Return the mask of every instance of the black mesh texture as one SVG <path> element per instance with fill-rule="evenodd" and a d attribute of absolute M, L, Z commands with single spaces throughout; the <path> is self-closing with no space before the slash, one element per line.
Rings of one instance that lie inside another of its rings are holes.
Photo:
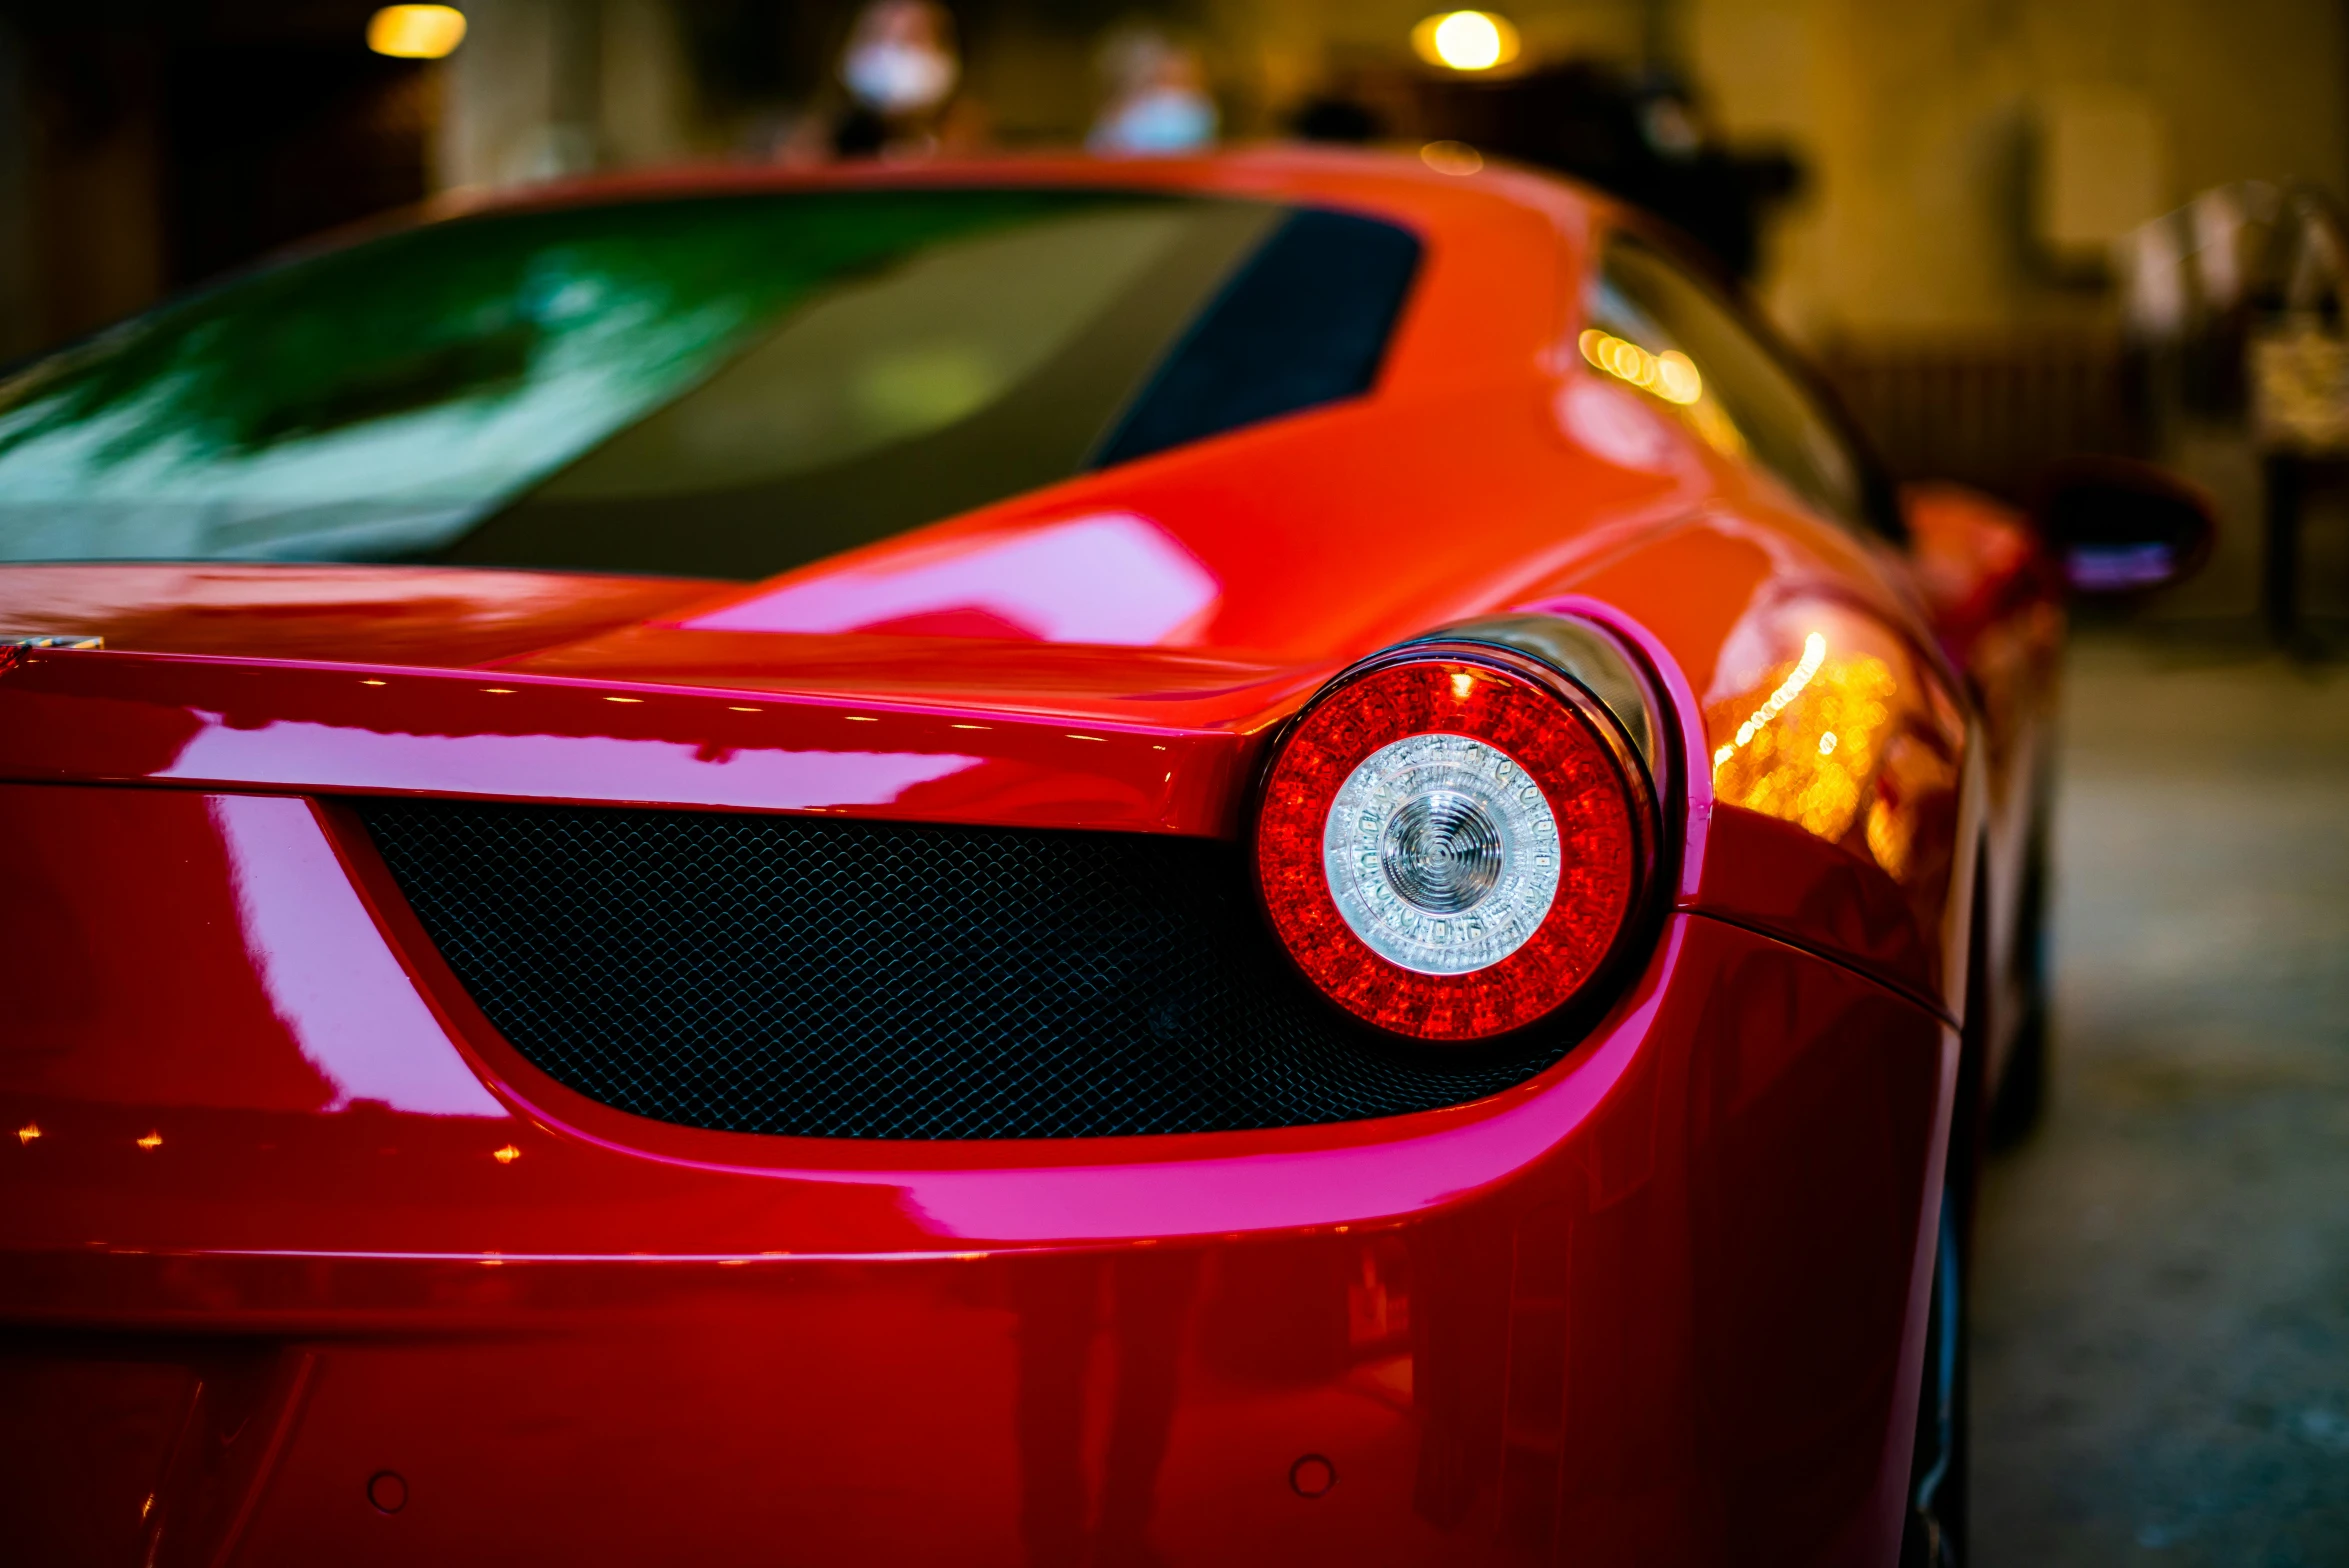
<path fill-rule="evenodd" d="M 568 1087 L 622 1110 L 689 1126 L 773 1134 L 910 1139 L 1065 1137 L 1228 1130 L 1355 1120 L 1460 1104 L 1523 1081 L 1564 1055 L 1563 1038 L 1518 1043 L 1506 1058 L 1439 1059 L 1387 1041 L 1329 1007 L 1288 966 L 1248 901 L 1240 853 L 1228 844 L 1155 836 L 864 823 L 810 818 L 377 800 L 360 804 L 364 819 L 424 927 L 485 1014 L 527 1059 Z"/>

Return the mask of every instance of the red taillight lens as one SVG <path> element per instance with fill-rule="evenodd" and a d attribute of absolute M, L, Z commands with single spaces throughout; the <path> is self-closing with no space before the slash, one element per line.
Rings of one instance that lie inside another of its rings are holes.
<path fill-rule="evenodd" d="M 1631 922 L 1648 880 L 1652 838 L 1647 783 L 1602 707 L 1530 662 L 1477 650 L 1413 649 L 1342 679 L 1306 710 L 1284 741 L 1267 776 L 1257 822 L 1256 861 L 1260 889 L 1274 927 L 1305 975 L 1343 1007 L 1380 1028 L 1413 1038 L 1466 1043 L 1518 1030 L 1557 1012 L 1598 976 Z"/>

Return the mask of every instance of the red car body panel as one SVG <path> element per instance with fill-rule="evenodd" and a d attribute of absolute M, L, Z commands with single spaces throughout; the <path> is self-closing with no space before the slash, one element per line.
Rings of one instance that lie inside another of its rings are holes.
<path fill-rule="evenodd" d="M 1039 1488 L 1030 1535 L 1085 1518 L 1077 1432 L 1089 1422 L 1153 1427 L 1169 1451 L 1156 1488 L 1168 1543 L 1253 1559 L 1474 1560 L 1511 1542 L 1678 1558 L 1728 1548 L 1763 1508 L 1789 1560 L 1878 1560 L 1907 1470 L 1893 1435 L 1939 1104 L 1956 1067 L 1956 1031 L 1887 989 L 1783 944 L 1701 916 L 1674 919 L 1645 978 L 1571 1063 L 1493 1101 L 1410 1119 L 1288 1131 L 1052 1144 L 879 1146 L 652 1128 L 560 1089 L 496 1039 L 399 911 L 330 813 L 289 797 L 18 786 L 7 791 L 7 874 L 60 900 L 53 936 L 11 945 L 10 995 L 41 1000 L 26 1035 L 70 1035 L 39 1093 L 11 1093 L 17 1130 L 0 1310 L 78 1337 L 37 1448 L 90 1465 L 76 1487 L 148 1485 L 165 1541 L 257 1562 L 529 1553 L 573 1540 L 599 1553 L 790 1550 L 802 1560 L 1020 1561 L 1022 1487 Z M 94 1415 L 217 1423 L 223 1456 L 173 1489 Z M 1299 1498 L 1288 1471 L 1315 1453 L 1341 1478 L 1326 1498 Z M 413 1500 L 386 1525 L 364 1483 L 388 1468 Z M 244 1443 L 284 1447 L 266 1478 L 240 1469 Z M 60 949 L 96 922 L 117 938 L 92 954 Z M 330 986 L 305 948 L 342 961 Z"/>
<path fill-rule="evenodd" d="M 5 628 L 105 635 L 106 652 L 26 650 L 0 683 L 0 878 L 18 918 L 0 954 L 0 1304 L 6 1491 L 37 1561 L 169 1563 L 668 1558 L 884 1563 L 1140 1561 L 1145 1538 L 1171 1562 L 1891 1561 L 1900 1538 L 1942 1167 L 1976 995 L 1996 996 L 2006 949 L 1975 908 L 2009 920 L 2060 616 L 2044 564 L 2011 514 L 1949 494 L 1919 499 L 1915 560 L 1841 532 L 1567 357 L 1597 203 L 1531 178 L 1456 180 L 1368 160 L 1252 156 L 1143 166 L 1025 165 L 919 177 L 1162 184 L 1360 206 L 1414 227 L 1428 256 L 1376 394 L 1084 477 L 758 585 L 401 568 L 23 567 L 0 569 Z M 712 1133 L 633 1118 L 560 1087 L 499 1038 L 440 959 L 340 796 L 410 793 L 1237 837 L 1269 737 L 1334 670 L 1402 637 L 1504 609 L 1591 615 L 1641 646 L 1668 694 L 1678 883 L 1651 959 L 1583 1044 L 1540 1077 L 1473 1105 L 1364 1123 L 1144 1138 L 908 1144 Z M 1741 730 L 1862 682 L 1880 758 L 1822 813 L 1737 772 Z M 1158 561 L 1143 598 L 1099 603 L 1101 550 Z M 1614 421 L 1657 437 L 1592 446 L 1591 399 Z M 790 183 L 730 173 L 690 189 Z"/>

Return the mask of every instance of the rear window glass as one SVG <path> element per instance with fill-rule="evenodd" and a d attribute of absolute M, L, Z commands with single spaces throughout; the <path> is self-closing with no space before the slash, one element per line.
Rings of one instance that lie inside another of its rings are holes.
<path fill-rule="evenodd" d="M 1256 202 L 1064 190 L 894 190 L 700 198 L 498 215 L 416 228 L 264 272 L 141 318 L 0 383 L 0 560 L 195 559 L 453 562 L 757 578 L 1075 474 L 1370 389 L 1419 255 L 1411 235 L 1375 220 Z"/>
<path fill-rule="evenodd" d="M 1102 455 L 1108 463 L 1147 455 L 1278 414 L 1362 393 L 1372 385 L 1396 311 L 1418 263 L 1418 243 L 1404 230 L 1356 215 L 1302 210 L 1287 217 L 1197 324 L 1116 431 Z"/>

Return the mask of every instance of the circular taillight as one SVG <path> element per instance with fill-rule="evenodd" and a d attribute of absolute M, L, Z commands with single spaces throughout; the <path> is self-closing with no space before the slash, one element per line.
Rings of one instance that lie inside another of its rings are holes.
<path fill-rule="evenodd" d="M 1256 875 L 1271 922 L 1298 966 L 1330 998 L 1365 1021 L 1396 1034 L 1432 1041 L 1470 1042 L 1519 1030 L 1557 1012 L 1594 980 L 1631 924 L 1647 879 L 1652 838 L 1646 782 L 1603 707 L 1532 662 L 1485 650 L 1413 647 L 1343 677 L 1307 708 L 1284 739 L 1265 779 L 1256 827 Z"/>

